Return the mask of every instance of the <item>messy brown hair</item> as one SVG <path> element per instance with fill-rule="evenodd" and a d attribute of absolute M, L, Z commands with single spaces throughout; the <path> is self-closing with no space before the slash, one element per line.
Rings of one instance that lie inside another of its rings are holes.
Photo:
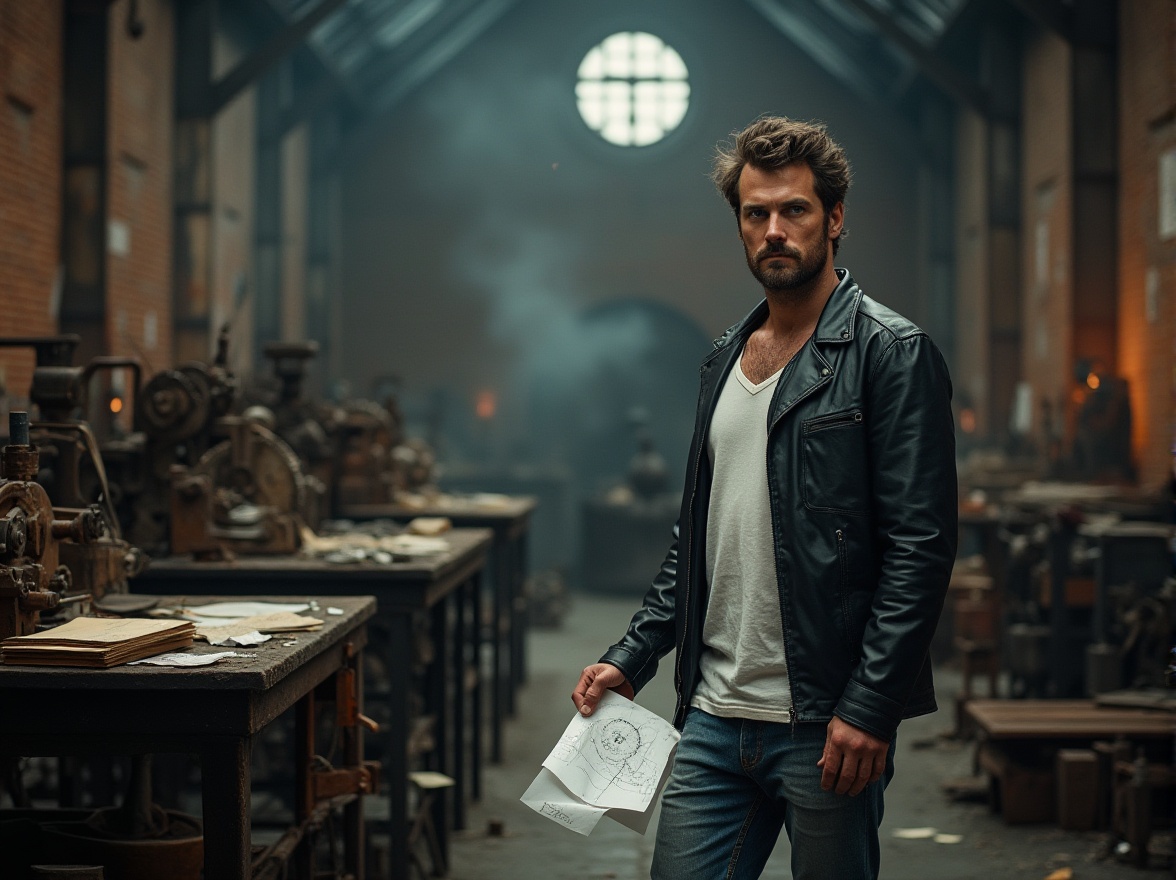
<path fill-rule="evenodd" d="M 834 206 L 844 202 L 851 180 L 851 170 L 843 149 L 829 135 L 822 122 L 800 122 L 783 117 L 762 116 L 741 131 L 733 133 L 730 146 L 722 145 L 717 149 L 711 178 L 738 216 L 739 212 L 739 182 L 743 167 L 749 164 L 762 170 L 774 170 L 796 162 L 806 163 L 813 173 L 815 190 L 827 216 Z M 834 254 L 846 232 L 844 225 L 833 243 Z"/>

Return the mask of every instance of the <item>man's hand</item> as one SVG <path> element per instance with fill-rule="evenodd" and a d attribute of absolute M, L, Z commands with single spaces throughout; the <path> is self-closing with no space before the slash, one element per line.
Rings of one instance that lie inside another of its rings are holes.
<path fill-rule="evenodd" d="M 833 789 L 839 794 L 857 795 L 869 784 L 881 778 L 886 768 L 889 747 L 888 743 L 834 716 L 828 725 L 826 742 L 823 754 L 817 765 L 822 768 L 821 787 L 826 791 Z"/>
<path fill-rule="evenodd" d="M 585 668 L 577 685 L 572 694 L 572 700 L 579 712 L 586 716 L 591 714 L 606 690 L 612 690 L 630 700 L 634 699 L 635 691 L 618 667 L 605 663 L 596 663 Z"/>

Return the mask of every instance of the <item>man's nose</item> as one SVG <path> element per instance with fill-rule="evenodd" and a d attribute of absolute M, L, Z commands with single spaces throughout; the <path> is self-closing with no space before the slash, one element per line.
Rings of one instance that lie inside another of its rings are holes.
<path fill-rule="evenodd" d="M 782 216 L 777 213 L 772 213 L 769 218 L 766 234 L 767 238 L 773 240 L 781 240 L 787 237 Z"/>

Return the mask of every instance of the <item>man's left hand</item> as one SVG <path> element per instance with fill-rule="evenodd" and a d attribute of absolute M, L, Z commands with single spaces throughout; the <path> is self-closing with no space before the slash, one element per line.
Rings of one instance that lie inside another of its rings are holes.
<path fill-rule="evenodd" d="M 822 757 L 816 766 L 822 768 L 821 787 L 826 791 L 833 789 L 839 794 L 858 795 L 868 784 L 880 779 L 885 771 L 890 744 L 834 716 L 828 725 L 826 742 Z"/>

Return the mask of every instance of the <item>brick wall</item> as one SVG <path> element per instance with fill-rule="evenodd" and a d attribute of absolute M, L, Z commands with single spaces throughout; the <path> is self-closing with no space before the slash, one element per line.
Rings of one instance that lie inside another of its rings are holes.
<path fill-rule="evenodd" d="M 173 132 L 174 22 L 170 0 L 143 0 L 137 5 L 144 30 L 140 38 L 132 40 L 125 25 L 129 0 L 117 0 L 109 9 L 109 87 L 108 250 L 106 302 L 106 335 L 109 354 L 139 356 L 152 371 L 172 366 L 171 335 Z"/>
<path fill-rule="evenodd" d="M 50 335 L 58 329 L 54 306 L 60 250 L 62 123 L 61 89 L 63 12 L 61 0 L 0 0 L 0 335 Z M 21 399 L 27 394 L 33 360 L 31 352 L 0 349 L 0 383 Z M 7 424 L 0 426 L 0 433 L 7 432 Z"/>
<path fill-rule="evenodd" d="M 1174 410 L 1173 399 L 1176 389 L 1176 235 L 1161 238 L 1159 221 L 1160 157 L 1176 148 L 1176 6 L 1168 0 L 1134 0 L 1120 4 L 1120 105 L 1119 320 L 1118 369 L 1130 381 L 1133 412 L 1133 446 L 1140 469 L 1140 482 L 1147 487 L 1164 483 L 1171 472 Z"/>
<path fill-rule="evenodd" d="M 1048 401 L 1055 416 L 1071 412 L 1069 398 L 1075 384 L 1071 378 L 1073 298 L 1072 160 L 1071 145 L 1071 49 L 1059 36 L 1045 32 L 1028 41 L 1023 61 L 1022 272 L 1023 308 L 1021 376 L 1033 390 L 1032 437 L 1043 442 L 1043 402 Z"/>

